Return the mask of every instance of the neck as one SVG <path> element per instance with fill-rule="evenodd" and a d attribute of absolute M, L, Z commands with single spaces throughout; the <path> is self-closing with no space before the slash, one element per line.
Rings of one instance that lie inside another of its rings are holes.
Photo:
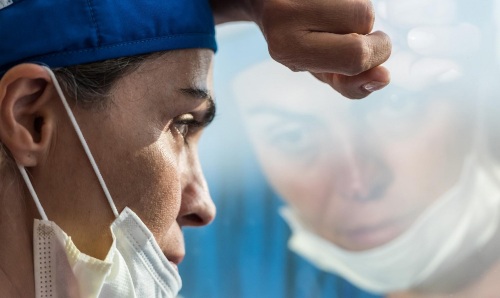
<path fill-rule="evenodd" d="M 33 240 L 33 219 L 37 213 L 33 211 L 34 203 L 23 194 L 24 187 L 22 187 L 13 170 L 4 168 L 0 170 L 0 243 L 3 243 L 0 247 L 0 288 L 3 294 L 7 297 L 34 297 L 34 281 L 32 244 Z"/>

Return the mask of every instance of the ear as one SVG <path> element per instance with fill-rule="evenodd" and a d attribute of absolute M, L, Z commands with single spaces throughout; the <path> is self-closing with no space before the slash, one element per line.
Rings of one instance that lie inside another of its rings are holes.
<path fill-rule="evenodd" d="M 48 154 L 55 126 L 55 111 L 53 103 L 56 94 L 51 77 L 42 66 L 35 64 L 20 64 L 10 69 L 0 81 L 0 140 L 8 149 L 18 164 L 27 167 L 33 167 L 40 163 Z"/>

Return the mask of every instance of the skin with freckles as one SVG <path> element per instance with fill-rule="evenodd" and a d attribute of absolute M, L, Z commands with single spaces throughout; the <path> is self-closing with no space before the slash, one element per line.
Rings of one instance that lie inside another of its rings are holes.
<path fill-rule="evenodd" d="M 110 105 L 104 109 L 86 109 L 73 106 L 74 113 L 119 212 L 127 207 L 133 210 L 152 232 L 166 257 L 174 263 L 180 263 L 185 255 L 182 226 L 201 226 L 210 223 L 215 215 L 215 207 L 211 199 L 198 159 L 197 144 L 204 127 L 211 121 L 215 109 L 212 97 L 212 50 L 194 49 L 173 51 L 146 61 L 137 69 L 117 81 L 109 95 Z M 48 218 L 56 223 L 67 233 L 82 252 L 104 260 L 111 243 L 110 225 L 115 218 L 64 110 L 48 74 L 39 65 L 23 64 L 12 69 L 0 80 L 0 139 L 15 160 L 26 167 Z M 33 296 L 32 259 L 31 243 L 33 219 L 40 218 L 32 200 L 13 168 L 5 165 L 0 170 L 2 174 L 1 201 L 3 205 L 0 237 L 2 244 L 0 262 L 0 285 L 21 297 Z"/>

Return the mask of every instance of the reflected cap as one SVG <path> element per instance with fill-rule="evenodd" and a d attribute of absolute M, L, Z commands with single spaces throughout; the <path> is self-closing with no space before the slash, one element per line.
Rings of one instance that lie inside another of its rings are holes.
<path fill-rule="evenodd" d="M 43 63 L 52 68 L 95 62 L 108 59 L 179 49 L 196 48 L 207 48 L 216 51 L 214 20 L 208 0 L 4 0 L 0 0 L 0 75 L 6 72 L 10 67 L 23 62 L 34 62 Z"/>

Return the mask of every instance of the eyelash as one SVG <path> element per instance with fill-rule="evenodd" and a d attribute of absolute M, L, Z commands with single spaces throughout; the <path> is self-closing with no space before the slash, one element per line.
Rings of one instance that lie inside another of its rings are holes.
<path fill-rule="evenodd" d="M 176 130 L 183 138 L 185 143 L 188 144 L 188 136 L 192 134 L 196 129 L 203 126 L 203 123 L 195 119 L 180 119 L 176 121 L 175 121 L 174 125 L 176 129 Z M 184 132 L 178 127 L 181 126 L 186 126 L 186 131 Z"/>

